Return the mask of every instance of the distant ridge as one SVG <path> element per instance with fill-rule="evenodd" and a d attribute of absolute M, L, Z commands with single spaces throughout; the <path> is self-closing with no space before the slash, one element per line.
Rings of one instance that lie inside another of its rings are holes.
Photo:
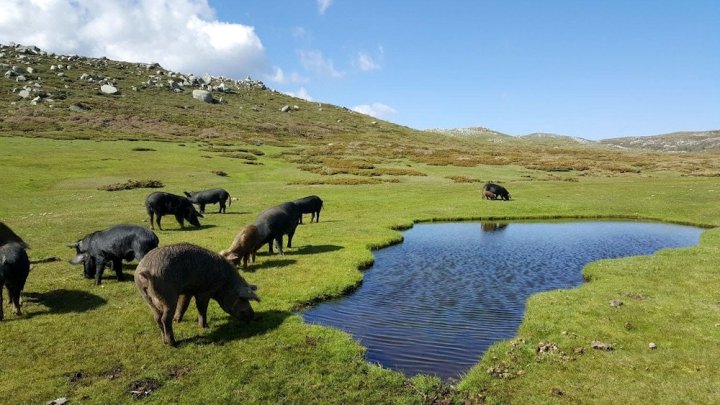
<path fill-rule="evenodd" d="M 622 137 L 602 140 L 601 144 L 611 145 L 622 148 L 674 152 L 691 152 L 720 151 L 720 130 L 710 130 L 706 131 L 691 131 L 675 132 L 666 134 L 651 136 Z"/>

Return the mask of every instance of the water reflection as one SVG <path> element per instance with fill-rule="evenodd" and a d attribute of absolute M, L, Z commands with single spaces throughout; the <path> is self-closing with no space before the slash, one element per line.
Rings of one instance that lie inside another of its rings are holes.
<path fill-rule="evenodd" d="M 457 377 L 474 365 L 491 344 L 514 336 L 523 316 L 525 303 L 529 296 L 540 291 L 575 287 L 582 282 L 581 270 L 585 264 L 599 259 L 648 254 L 666 247 L 692 246 L 697 243 L 702 230 L 692 227 L 654 223 L 601 221 L 564 223 L 482 223 L 420 224 L 404 233 L 404 243 L 375 252 L 375 265 L 366 273 L 362 287 L 355 293 L 342 299 L 323 303 L 302 314 L 306 321 L 332 326 L 348 331 L 367 348 L 367 360 L 412 375 L 420 373 L 434 374 L 444 378 Z"/>

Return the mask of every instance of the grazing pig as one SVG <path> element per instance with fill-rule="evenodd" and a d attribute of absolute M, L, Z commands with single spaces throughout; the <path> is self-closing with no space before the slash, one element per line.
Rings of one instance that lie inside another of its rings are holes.
<path fill-rule="evenodd" d="M 0 246 L 12 242 L 17 243 L 26 249 L 31 247 L 26 243 L 6 225 L 2 222 L 0 222 Z"/>
<path fill-rule="evenodd" d="M 292 202 L 299 208 L 300 214 L 299 219 L 299 223 L 302 224 L 302 214 L 309 213 L 311 214 L 311 224 L 314 218 L 315 222 L 319 222 L 319 218 L 320 212 L 323 206 L 323 202 L 322 199 L 315 195 L 311 195 L 294 201 Z"/>
<path fill-rule="evenodd" d="M 247 269 L 249 257 L 252 256 L 252 261 L 255 262 L 256 250 L 261 246 L 257 226 L 251 224 L 244 227 L 236 236 L 229 248 L 220 252 L 226 259 L 236 265 L 238 265 L 242 259 L 243 269 Z"/>
<path fill-rule="evenodd" d="M 507 201 L 510 200 L 510 195 L 507 189 L 502 186 L 495 184 L 491 182 L 487 182 L 483 187 L 483 191 L 489 191 L 496 195 L 496 198 L 499 197 L 503 200 Z"/>
<path fill-rule="evenodd" d="M 185 197 L 163 192 L 153 192 L 145 199 L 145 204 L 150 220 L 151 228 L 154 229 L 153 218 L 157 214 L 157 224 L 160 230 L 162 230 L 161 223 L 162 216 L 167 215 L 174 215 L 181 228 L 184 228 L 184 220 L 197 227 L 201 226 L 197 217 L 203 218 L 203 215 L 197 211 L 190 200 Z"/>
<path fill-rule="evenodd" d="M 135 259 L 140 260 L 150 251 L 158 246 L 159 240 L 155 233 L 143 227 L 132 225 L 117 225 L 101 231 L 97 231 L 87 235 L 82 239 L 68 246 L 76 249 L 77 255 L 71 260 L 71 264 L 84 264 L 84 277 L 89 278 L 95 277 L 95 284 L 100 285 L 105 265 L 110 261 L 119 281 L 123 281 L 122 260 L 131 261 Z"/>
<path fill-rule="evenodd" d="M 497 196 L 492 192 L 488 190 L 483 190 L 483 197 L 488 200 L 495 200 Z"/>
<path fill-rule="evenodd" d="M 269 245 L 269 252 L 273 254 L 272 242 L 275 241 L 279 254 L 284 255 L 282 248 L 282 238 L 284 234 L 288 234 L 288 242 L 287 247 L 291 248 L 292 239 L 298 224 L 300 212 L 297 206 L 291 202 L 287 202 L 277 206 L 267 209 L 258 216 L 254 223 L 257 229 L 259 243 L 256 250 L 267 242 Z"/>
<path fill-rule="evenodd" d="M 229 193 L 223 189 L 210 189 L 206 190 L 193 192 L 184 192 L 185 196 L 193 203 L 199 205 L 201 214 L 205 214 L 205 205 L 219 203 L 219 213 L 226 213 L 226 201 L 228 201 L 228 205 L 231 205 L 231 201 Z"/>
<path fill-rule="evenodd" d="M 30 270 L 30 262 L 24 247 L 19 243 L 15 242 L 11 242 L 0 246 L 0 320 L 4 319 L 2 290 L 5 286 L 8 290 L 10 302 L 14 307 L 14 311 L 16 315 L 21 315 L 21 301 L 20 296 L 23 289 Z"/>
<path fill-rule="evenodd" d="M 224 311 L 242 321 L 248 322 L 254 318 L 254 313 L 249 300 L 260 301 L 255 292 L 255 287 L 249 284 L 238 274 L 233 265 L 220 255 L 195 245 L 184 243 L 158 248 L 147 254 L 140 262 L 134 275 L 137 288 L 144 299 L 153 312 L 154 318 L 161 330 L 163 341 L 172 346 L 176 346 L 173 330 L 173 314 L 176 321 L 181 321 L 191 298 L 195 297 L 198 314 L 198 323 L 200 327 L 207 327 L 207 310 L 210 298 L 216 300 Z"/>

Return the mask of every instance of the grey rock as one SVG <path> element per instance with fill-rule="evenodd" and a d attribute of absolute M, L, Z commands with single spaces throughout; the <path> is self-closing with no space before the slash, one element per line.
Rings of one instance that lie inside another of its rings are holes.
<path fill-rule="evenodd" d="M 590 344 L 593 349 L 607 351 L 613 351 L 614 349 L 613 345 L 611 344 L 606 343 L 598 341 L 594 341 Z"/>
<path fill-rule="evenodd" d="M 18 75 L 16 78 L 16 82 L 23 82 L 27 81 L 27 78 L 23 75 Z"/>
<path fill-rule="evenodd" d="M 650 350 L 654 350 L 657 349 L 657 345 L 653 342 L 650 342 L 649 345 L 648 344 Z"/>
<path fill-rule="evenodd" d="M 24 90 L 20 90 L 20 93 L 19 91 L 18 96 L 24 99 L 28 98 L 30 95 L 30 90 L 28 89 L 22 89 Z"/>
<path fill-rule="evenodd" d="M 615 307 L 615 308 L 619 307 L 623 305 L 623 302 L 618 300 L 613 300 L 609 303 L 611 307 Z"/>
<path fill-rule="evenodd" d="M 289 112 L 291 108 L 289 105 L 287 105 L 283 106 L 280 110 L 282 112 Z"/>
<path fill-rule="evenodd" d="M 105 94 L 112 95 L 114 95 L 118 93 L 118 89 L 115 87 L 111 85 L 107 84 L 101 86 L 101 92 Z"/>
<path fill-rule="evenodd" d="M 193 90 L 192 94 L 193 98 L 207 103 L 213 103 L 214 101 L 212 94 L 208 91 L 204 90 Z"/>

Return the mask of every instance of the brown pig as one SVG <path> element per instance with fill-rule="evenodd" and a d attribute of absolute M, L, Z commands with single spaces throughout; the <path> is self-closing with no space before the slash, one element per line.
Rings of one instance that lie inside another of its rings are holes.
<path fill-rule="evenodd" d="M 253 263 L 255 262 L 256 252 L 260 246 L 260 238 L 258 230 L 256 226 L 252 224 L 244 227 L 236 236 L 229 248 L 220 252 L 227 260 L 237 265 L 238 265 L 242 259 L 243 269 L 247 269 L 248 261 L 251 255 Z"/>
<path fill-rule="evenodd" d="M 242 321 L 247 322 L 254 318 L 254 312 L 250 304 L 250 300 L 260 301 L 254 290 L 255 286 L 249 284 L 238 274 L 233 265 L 221 255 L 192 244 L 182 243 L 153 249 L 139 263 L 135 272 L 135 283 L 142 296 L 152 310 L 156 321 L 161 330 L 163 341 L 172 346 L 176 346 L 173 330 L 173 314 L 177 322 L 181 320 L 191 298 L 195 297 L 198 314 L 198 324 L 203 328 L 207 327 L 207 310 L 210 299 L 216 300 L 224 311 Z"/>

